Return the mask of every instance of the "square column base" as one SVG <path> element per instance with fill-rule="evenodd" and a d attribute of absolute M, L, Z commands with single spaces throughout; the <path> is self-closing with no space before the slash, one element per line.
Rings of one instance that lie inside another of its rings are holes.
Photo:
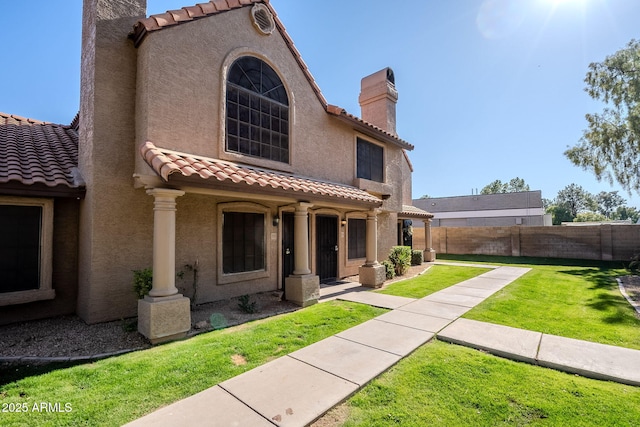
<path fill-rule="evenodd" d="M 424 262 L 434 262 L 436 259 L 436 254 L 435 250 L 431 249 L 430 250 L 428 249 L 429 250 L 424 250 Z"/>
<path fill-rule="evenodd" d="M 302 307 L 306 307 L 314 304 L 318 302 L 320 295 L 320 287 L 319 276 L 315 275 L 305 275 L 303 276 L 290 276 L 285 279 L 285 299 L 294 303 Z"/>
<path fill-rule="evenodd" d="M 167 297 L 153 297 L 145 296 L 145 298 L 138 301 L 138 329 L 139 333 L 146 337 L 152 344 L 156 344 L 173 340 L 184 338 L 191 327 L 190 302 L 189 298 L 179 294 Z"/>
<path fill-rule="evenodd" d="M 372 266 L 364 265 L 359 267 L 359 278 L 360 284 L 366 287 L 375 288 L 380 288 L 383 284 L 386 279 L 386 271 L 385 267 L 381 263 L 376 265 L 370 265 Z"/>

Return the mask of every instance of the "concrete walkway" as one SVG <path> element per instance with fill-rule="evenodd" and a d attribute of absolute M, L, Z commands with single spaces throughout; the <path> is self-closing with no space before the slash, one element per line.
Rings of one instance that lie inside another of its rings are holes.
<path fill-rule="evenodd" d="M 343 284 L 321 290 L 325 298 L 336 298 L 392 309 L 388 313 L 237 376 L 195 395 L 160 409 L 126 426 L 274 426 L 306 426 L 357 391 L 370 381 L 437 335 L 440 339 L 485 350 L 498 355 L 593 377 L 640 385 L 640 351 L 596 344 L 459 318 L 463 314 L 528 271 L 524 268 L 500 267 L 420 299 L 415 299 L 365 292 L 356 284 Z"/>

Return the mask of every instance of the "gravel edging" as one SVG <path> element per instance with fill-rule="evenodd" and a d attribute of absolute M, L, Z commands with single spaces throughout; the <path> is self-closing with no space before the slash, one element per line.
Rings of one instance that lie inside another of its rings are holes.
<path fill-rule="evenodd" d="M 620 292 L 640 316 L 640 301 L 635 301 L 627 292 L 625 286 L 623 282 L 620 278 L 616 278 L 617 284 L 618 282 Z"/>
<path fill-rule="evenodd" d="M 0 357 L 0 363 L 11 364 L 37 364 L 60 363 L 87 362 L 91 362 L 136 351 L 147 349 L 149 347 L 137 347 L 139 348 L 128 349 L 111 352 L 92 355 L 63 357 L 65 356 L 55 357 L 21 356 Z"/>
<path fill-rule="evenodd" d="M 0 326 L 0 365 L 41 365 L 53 363 L 75 363 L 90 362 L 154 347 L 137 330 L 135 318 L 88 325 L 76 315 L 68 315 Z M 291 303 L 281 300 L 281 292 L 266 292 L 252 295 L 250 301 L 254 304 L 255 312 L 248 313 L 240 309 L 237 298 L 208 303 L 192 307 L 191 314 L 192 326 L 185 339 L 204 333 L 239 325 L 244 323 L 294 311 L 301 308 Z M 216 322 L 212 325 L 214 315 Z"/>

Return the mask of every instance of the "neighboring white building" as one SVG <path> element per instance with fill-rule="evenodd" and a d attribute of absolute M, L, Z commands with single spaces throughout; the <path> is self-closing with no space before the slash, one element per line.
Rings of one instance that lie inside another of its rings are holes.
<path fill-rule="evenodd" d="M 419 199 L 413 199 L 413 206 L 428 211 L 434 215 L 432 226 L 437 227 L 505 226 L 513 225 L 532 226 L 542 226 L 551 225 L 551 216 L 545 213 L 542 201 L 541 190 L 524 192 L 489 194 Z M 424 225 L 419 221 L 414 221 L 414 226 L 421 227 Z"/>

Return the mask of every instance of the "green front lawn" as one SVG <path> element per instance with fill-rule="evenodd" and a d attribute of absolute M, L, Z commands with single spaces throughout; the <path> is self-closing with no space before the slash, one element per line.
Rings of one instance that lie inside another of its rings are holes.
<path fill-rule="evenodd" d="M 384 289 L 377 292 L 386 294 L 414 298 L 422 298 L 430 294 L 460 282 L 490 271 L 490 269 L 483 268 L 440 265 L 434 265 L 421 275 L 413 278 L 393 283 Z"/>
<path fill-rule="evenodd" d="M 559 260 L 523 259 L 515 258 L 511 259 L 497 258 L 501 263 L 507 265 L 527 267 L 532 270 L 483 302 L 462 317 L 572 338 L 631 348 L 640 349 L 640 320 L 635 311 L 621 294 L 615 278 L 628 273 L 623 267 L 612 263 L 600 263 Z M 490 257 L 465 257 L 466 260 L 476 262 L 492 262 Z"/>
<path fill-rule="evenodd" d="M 640 388 L 590 379 L 500 358 L 475 350 L 436 341 L 422 347 L 370 384 L 344 404 L 335 414 L 348 414 L 344 426 L 435 425 L 457 426 L 536 425 L 567 426 L 599 426 L 640 425 Z M 640 319 L 619 292 L 614 277 L 628 273 L 618 265 L 577 261 L 464 256 L 455 256 L 454 260 L 528 267 L 532 270 L 469 312 L 463 317 L 564 336 L 633 348 L 640 348 Z M 440 279 L 432 280 L 426 275 L 388 286 L 394 295 L 420 297 L 439 290 Z M 469 267 L 458 271 L 468 273 L 476 269 Z"/>
<path fill-rule="evenodd" d="M 382 314 L 385 310 L 361 304 L 342 302 L 327 302 L 287 314 L 197 336 L 190 339 L 92 363 L 54 371 L 41 375 L 34 375 L 0 386 L 0 403 L 8 409 L 15 408 L 17 404 L 28 409 L 28 413 L 0 412 L 0 426 L 65 426 L 69 425 L 116 426 L 133 420 L 160 407 L 197 393 L 218 383 Z M 33 412 L 34 405 L 41 402 L 58 403 L 62 409 L 68 403 L 72 412 Z M 0 371 L 0 377 L 7 374 Z"/>
<path fill-rule="evenodd" d="M 515 426 L 534 425 L 557 426 L 640 426 L 640 388 L 580 377 L 545 368 L 512 361 L 485 354 L 479 351 L 437 341 L 424 346 L 367 386 L 345 403 L 340 412 L 349 414 L 344 426 L 475 426 Z"/>
<path fill-rule="evenodd" d="M 572 338 L 636 349 L 640 349 L 640 318 L 619 291 L 615 278 L 629 273 L 618 263 L 605 263 L 575 260 L 499 257 L 464 255 L 441 255 L 440 260 L 526 267 L 533 269 L 462 316 L 466 318 Z M 420 276 L 391 284 L 382 292 L 405 297 L 420 298 L 459 282 L 486 272 L 483 268 L 436 265 Z"/>

